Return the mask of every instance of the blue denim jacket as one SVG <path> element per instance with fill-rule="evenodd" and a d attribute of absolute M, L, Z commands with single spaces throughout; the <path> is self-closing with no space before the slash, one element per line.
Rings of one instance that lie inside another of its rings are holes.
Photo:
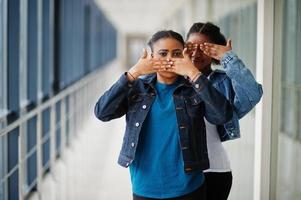
<path fill-rule="evenodd" d="M 183 77 L 179 75 L 179 84 L 173 94 L 176 115 L 178 124 L 180 143 L 184 164 L 184 168 L 185 172 L 189 172 L 197 170 L 203 170 L 209 168 L 209 163 L 207 151 L 206 136 L 206 131 L 203 117 L 213 124 L 223 124 L 232 118 L 233 109 L 231 105 L 224 95 L 219 92 L 213 87 L 205 76 L 201 75 L 195 83 L 191 83 Z M 128 167 L 135 157 L 136 149 L 138 145 L 140 131 L 144 121 L 156 96 L 156 91 L 154 85 L 156 81 L 156 74 L 150 75 L 142 79 L 138 79 L 132 83 L 128 81 L 124 73 L 117 82 L 99 98 L 94 110 L 96 117 L 102 121 L 106 121 L 126 115 L 126 127 L 121 150 L 119 155 L 118 162 L 121 166 Z"/>
<path fill-rule="evenodd" d="M 263 92 L 261 84 L 257 83 L 252 74 L 250 70 L 246 68 L 244 64 L 233 51 L 229 51 L 223 55 L 221 61 L 224 71 L 220 70 L 214 70 L 208 77 L 214 87 L 220 92 L 225 95 L 228 100 L 233 104 L 233 115 L 232 119 L 223 125 L 216 126 L 221 140 L 221 141 L 225 141 L 239 138 L 240 136 L 239 119 L 248 113 L 260 100 L 262 96 Z"/>

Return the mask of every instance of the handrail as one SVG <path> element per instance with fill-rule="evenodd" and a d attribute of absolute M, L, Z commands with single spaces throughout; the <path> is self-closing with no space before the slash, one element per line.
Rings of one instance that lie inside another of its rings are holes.
<path fill-rule="evenodd" d="M 93 71 L 79 80 L 75 83 L 71 85 L 64 89 L 54 96 L 48 100 L 39 105 L 35 108 L 11 124 L 5 127 L 1 130 L 0 131 L 0 137 L 1 137 L 18 127 L 21 124 L 27 121 L 31 118 L 39 113 L 48 107 L 55 104 L 56 103 L 70 94 L 71 94 L 75 91 L 98 78 L 100 73 L 101 73 L 102 68 L 96 69 L 98 70 Z M 106 64 L 106 66 L 115 61 L 113 60 Z"/>

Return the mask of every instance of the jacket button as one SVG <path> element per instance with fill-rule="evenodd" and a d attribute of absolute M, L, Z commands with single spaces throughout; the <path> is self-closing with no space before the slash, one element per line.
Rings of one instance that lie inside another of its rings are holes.
<path fill-rule="evenodd" d="M 198 90 L 199 87 L 199 84 L 195 84 L 195 86 Z"/>
<path fill-rule="evenodd" d="M 143 105 L 142 108 L 145 109 L 148 107 L 145 105 Z"/>
<path fill-rule="evenodd" d="M 128 161 L 126 164 L 126 167 L 128 167 L 130 163 Z"/>
<path fill-rule="evenodd" d="M 135 145 L 135 143 L 133 141 L 131 144 L 131 147 L 134 147 Z"/>
<path fill-rule="evenodd" d="M 139 127 L 140 124 L 138 122 L 134 125 L 137 127 Z"/>
<path fill-rule="evenodd" d="M 234 136 L 234 133 L 230 133 L 231 136 Z"/>

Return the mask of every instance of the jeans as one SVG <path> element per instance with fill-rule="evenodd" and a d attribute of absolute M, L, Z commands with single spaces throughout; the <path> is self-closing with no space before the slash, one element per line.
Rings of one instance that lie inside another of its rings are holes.
<path fill-rule="evenodd" d="M 207 200 L 227 200 L 229 194 L 231 189 L 232 183 L 232 173 L 230 172 L 216 173 L 218 172 L 206 172 L 208 173 L 204 173 L 205 177 L 206 190 L 206 194 Z"/>

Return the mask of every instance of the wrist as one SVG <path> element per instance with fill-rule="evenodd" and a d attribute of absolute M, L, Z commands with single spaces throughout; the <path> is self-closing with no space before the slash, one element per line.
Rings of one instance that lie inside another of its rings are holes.
<path fill-rule="evenodd" d="M 136 79 L 141 75 L 139 72 L 140 71 L 137 71 L 134 67 L 132 68 L 128 71 L 133 78 Z"/>
<path fill-rule="evenodd" d="M 196 70 L 192 70 L 188 75 L 189 79 L 192 80 L 201 72 L 199 70 L 195 69 Z"/>

